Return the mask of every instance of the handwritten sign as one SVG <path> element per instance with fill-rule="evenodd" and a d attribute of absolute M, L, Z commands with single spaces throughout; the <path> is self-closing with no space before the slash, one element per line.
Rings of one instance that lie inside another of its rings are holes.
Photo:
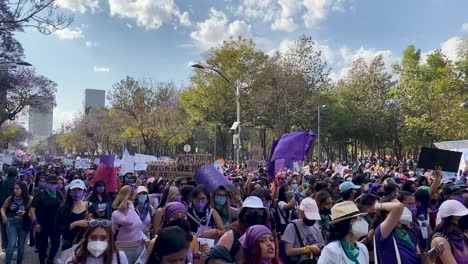
<path fill-rule="evenodd" d="M 157 161 L 152 161 L 148 162 L 148 168 L 147 166 L 148 175 L 152 177 L 162 177 L 168 179 L 172 179 L 176 176 L 178 175 L 178 170 L 177 161 L 159 160 Z"/>
<path fill-rule="evenodd" d="M 210 164 L 212 161 L 212 156 L 209 154 L 180 154 L 177 159 L 178 175 L 179 176 L 188 176 L 193 177 L 197 169 L 206 164 Z"/>

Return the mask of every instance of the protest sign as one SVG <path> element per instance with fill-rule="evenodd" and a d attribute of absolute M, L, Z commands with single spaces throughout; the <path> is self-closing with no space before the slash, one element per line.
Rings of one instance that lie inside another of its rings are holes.
<path fill-rule="evenodd" d="M 6 154 L 0 153 L 0 165 L 4 164 L 11 165 L 13 161 L 13 156 L 9 154 Z"/>
<path fill-rule="evenodd" d="M 177 167 L 177 162 L 172 160 L 173 161 L 163 160 L 159 160 L 157 161 L 152 161 L 148 162 L 148 168 L 147 166 L 148 175 L 151 177 L 162 177 L 168 179 L 172 179 L 176 176 L 178 175 Z"/>
<path fill-rule="evenodd" d="M 78 169 L 88 169 L 89 167 L 89 160 L 87 159 L 80 159 L 82 160 L 77 160 L 75 163 L 75 168 Z"/>
<path fill-rule="evenodd" d="M 336 165 L 336 170 L 335 172 L 340 174 L 341 177 L 345 176 L 344 175 L 344 171 L 349 169 L 349 166 L 345 166 L 341 165 L 337 164 L 339 165 Z"/>
<path fill-rule="evenodd" d="M 212 161 L 212 155 L 208 154 L 180 154 L 177 159 L 178 172 L 178 176 L 188 176 L 193 177 L 197 169 L 206 164 L 210 164 Z"/>
<path fill-rule="evenodd" d="M 73 164 L 73 160 L 71 159 L 64 159 L 63 161 L 63 165 L 68 166 L 72 166 Z"/>
<path fill-rule="evenodd" d="M 137 163 L 146 163 L 150 161 L 154 161 L 158 160 L 157 157 L 149 155 L 142 154 L 136 153 L 134 157 L 134 162 Z"/>
<path fill-rule="evenodd" d="M 147 169 L 147 164 L 146 162 L 144 163 L 135 163 L 135 165 L 134 170 L 137 171 L 146 171 Z"/>

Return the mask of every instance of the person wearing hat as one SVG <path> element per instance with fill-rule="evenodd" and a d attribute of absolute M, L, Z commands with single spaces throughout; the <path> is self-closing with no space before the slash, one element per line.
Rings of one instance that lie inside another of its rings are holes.
<path fill-rule="evenodd" d="M 92 217 L 88 210 L 89 206 L 88 202 L 83 201 L 84 194 L 86 190 L 85 184 L 82 180 L 76 179 L 71 182 L 68 186 L 65 202 L 58 208 L 57 219 L 58 230 L 62 238 L 62 251 L 66 250 L 72 247 L 74 241 L 78 242 L 82 238 L 78 234 L 83 234 L 82 230 L 88 226 L 88 220 Z"/>
<path fill-rule="evenodd" d="M 47 182 L 46 191 L 39 192 L 33 199 L 30 211 L 31 224 L 36 232 L 38 233 L 36 240 L 38 247 L 40 264 L 46 264 L 44 263 L 52 264 L 55 256 L 59 248 L 60 240 L 60 235 L 56 230 L 56 217 L 59 207 L 63 200 L 61 195 L 56 191 L 57 187 L 57 182 L 58 180 L 56 176 L 48 176 L 46 182 Z M 49 247 L 49 238 L 50 240 L 50 249 L 48 255 L 46 254 Z"/>
<path fill-rule="evenodd" d="M 146 237 L 150 238 L 150 231 L 152 227 L 152 217 L 155 213 L 155 209 L 149 204 L 150 201 L 148 195 L 148 191 L 146 187 L 144 186 L 138 186 L 134 193 L 134 202 L 135 208 L 137 211 L 144 226 L 144 233 L 148 236 Z"/>
<path fill-rule="evenodd" d="M 359 185 L 355 185 L 353 182 L 349 181 L 345 181 L 339 185 L 339 189 L 341 197 L 343 201 L 354 201 L 355 197 L 359 196 L 358 195 L 356 196 L 357 191 L 361 189 L 361 186 Z"/>
<path fill-rule="evenodd" d="M 447 200 L 440 205 L 439 213 L 443 221 L 435 228 L 431 243 L 431 247 L 439 247 L 443 245 L 442 253 L 436 258 L 436 264 L 445 264 L 468 263 L 468 237 L 464 234 L 468 229 L 468 209 L 457 200 Z"/>
<path fill-rule="evenodd" d="M 464 204 L 465 200 L 463 194 L 463 190 L 458 186 L 450 182 L 451 183 L 446 183 L 442 188 L 441 194 L 443 198 L 446 198 L 443 200 L 454 200 L 458 201 L 463 204 Z M 440 212 L 438 212 L 436 218 L 436 225 L 438 225 L 442 222 L 442 218 L 441 217 Z"/>
<path fill-rule="evenodd" d="M 232 224 L 233 228 L 222 235 L 218 242 L 218 245 L 222 245 L 226 247 L 230 253 L 232 259 L 238 262 L 240 258 L 239 250 L 241 246 L 239 242 L 239 238 L 243 235 L 249 227 L 256 225 L 260 225 L 269 226 L 269 212 L 267 208 L 265 208 L 261 199 L 257 197 L 253 196 L 248 196 L 245 200 L 242 207 L 239 211 L 239 216 L 237 221 Z"/>
<path fill-rule="evenodd" d="M 369 255 L 367 247 L 358 241 L 358 239 L 366 235 L 369 230 L 369 226 L 363 217 L 368 213 L 361 213 L 356 205 L 350 201 L 344 201 L 333 206 L 331 210 L 331 219 L 332 217 L 331 228 L 330 241 L 323 249 L 317 264 L 326 264 L 330 263 L 343 264 L 369 264 Z"/>
<path fill-rule="evenodd" d="M 272 232 L 268 227 L 261 225 L 255 225 L 248 228 L 243 236 L 239 240 L 240 243 L 243 249 L 243 255 L 244 263 L 274 264 L 278 263 L 276 259 L 276 251 L 275 238 Z"/>
<path fill-rule="evenodd" d="M 292 260 L 298 263 L 304 260 L 310 259 L 314 256 L 316 256 L 321 253 L 321 248 L 325 243 L 321 231 L 316 223 L 317 221 L 321 220 L 319 210 L 315 200 L 307 196 L 300 204 L 298 212 L 299 219 L 292 221 L 286 228 L 281 240 L 285 242 L 285 252 L 287 256 L 291 256 Z"/>

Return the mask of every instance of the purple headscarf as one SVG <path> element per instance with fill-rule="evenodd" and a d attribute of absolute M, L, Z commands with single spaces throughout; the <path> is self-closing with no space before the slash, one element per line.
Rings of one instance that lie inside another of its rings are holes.
<path fill-rule="evenodd" d="M 164 210 L 164 219 L 166 223 L 168 222 L 171 216 L 177 213 L 183 213 L 187 214 L 187 209 L 185 205 L 180 202 L 169 202 L 171 203 L 167 203 Z"/>
<path fill-rule="evenodd" d="M 272 234 L 272 231 L 267 227 L 263 225 L 255 225 L 250 227 L 249 227 L 245 233 L 239 240 L 240 243 L 244 248 L 249 249 L 253 249 L 254 247 L 255 241 L 265 234 Z"/>

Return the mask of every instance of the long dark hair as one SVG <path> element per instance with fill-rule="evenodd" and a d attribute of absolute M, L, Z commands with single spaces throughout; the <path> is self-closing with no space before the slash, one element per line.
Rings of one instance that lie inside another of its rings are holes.
<path fill-rule="evenodd" d="M 99 201 L 98 196 L 99 193 L 97 192 L 96 187 L 100 186 L 104 186 L 105 188 L 105 184 L 104 181 L 100 180 L 99 180 L 94 183 L 91 198 L 92 201 Z M 107 191 L 105 191 L 105 192 L 101 194 L 102 198 L 102 201 L 105 202 L 111 201 L 111 198 Z"/>
<path fill-rule="evenodd" d="M 24 203 L 25 206 L 29 205 L 30 200 L 30 196 L 29 195 L 27 186 L 24 182 L 20 181 L 18 181 L 13 185 L 18 185 L 18 186 L 21 190 L 21 198 L 23 199 Z M 13 202 L 14 199 L 13 199 L 15 195 L 14 196 L 14 191 L 11 197 L 10 202 L 10 203 Z"/>
<path fill-rule="evenodd" d="M 279 190 L 278 195 L 278 204 L 281 201 L 288 203 L 285 193 L 286 193 L 286 188 L 289 186 L 287 185 L 282 185 Z M 289 217 L 290 213 L 290 210 L 285 210 L 286 212 L 285 218 L 285 222 L 288 222 Z M 280 210 L 279 208 L 278 206 L 278 210 Z"/>
<path fill-rule="evenodd" d="M 68 189 L 67 194 L 66 192 L 66 197 L 60 206 L 58 210 L 59 215 L 64 216 L 71 216 L 72 214 L 74 200 L 71 196 L 71 189 Z"/>
<path fill-rule="evenodd" d="M 259 239 L 257 239 L 254 244 L 254 247 L 252 251 L 252 249 L 248 249 L 242 248 L 243 252 L 244 263 L 259 263 L 261 258 L 261 249 Z M 278 262 L 276 258 L 278 250 L 278 249 L 275 244 L 275 258 L 271 260 L 271 263 L 273 264 L 277 264 Z"/>
<path fill-rule="evenodd" d="M 150 194 L 157 193 L 157 190 L 158 192 L 160 186 L 164 184 L 164 185 L 166 184 L 166 180 L 164 178 L 160 177 L 158 178 L 156 178 L 150 185 L 148 189 Z"/>
<path fill-rule="evenodd" d="M 78 264 L 85 263 L 89 255 L 89 252 L 87 248 L 89 235 L 90 236 L 97 228 L 101 228 L 105 230 L 108 236 L 108 246 L 103 256 L 104 256 L 103 260 L 103 264 L 112 264 L 113 258 L 113 254 L 117 254 L 117 258 L 119 258 L 119 253 L 114 240 L 112 236 L 112 231 L 110 226 L 108 227 L 99 224 L 98 226 L 88 228 L 83 238 L 76 248 L 74 252 L 74 256 L 71 261 L 66 264 Z"/>
<path fill-rule="evenodd" d="M 258 210 L 258 208 L 244 208 L 240 213 L 237 221 L 235 222 L 233 230 L 241 236 L 243 235 L 250 226 L 247 225 L 246 217 L 247 213 L 250 209 Z M 266 211 L 268 210 L 264 210 L 262 221 L 261 225 L 268 226 L 266 227 L 271 227 L 269 216 L 270 216 L 269 212 Z"/>
<path fill-rule="evenodd" d="M 344 239 L 344 238 L 349 232 L 351 224 L 351 220 L 352 218 L 348 219 L 346 219 L 344 220 L 331 225 L 330 228 L 330 233 L 329 242 L 340 240 Z"/>
<path fill-rule="evenodd" d="M 452 233 L 453 233 L 452 218 L 452 216 L 447 216 L 449 217 L 443 218 L 441 223 L 435 227 L 434 232 L 435 233 L 439 232 L 440 233 L 444 234 L 446 236 Z"/>

